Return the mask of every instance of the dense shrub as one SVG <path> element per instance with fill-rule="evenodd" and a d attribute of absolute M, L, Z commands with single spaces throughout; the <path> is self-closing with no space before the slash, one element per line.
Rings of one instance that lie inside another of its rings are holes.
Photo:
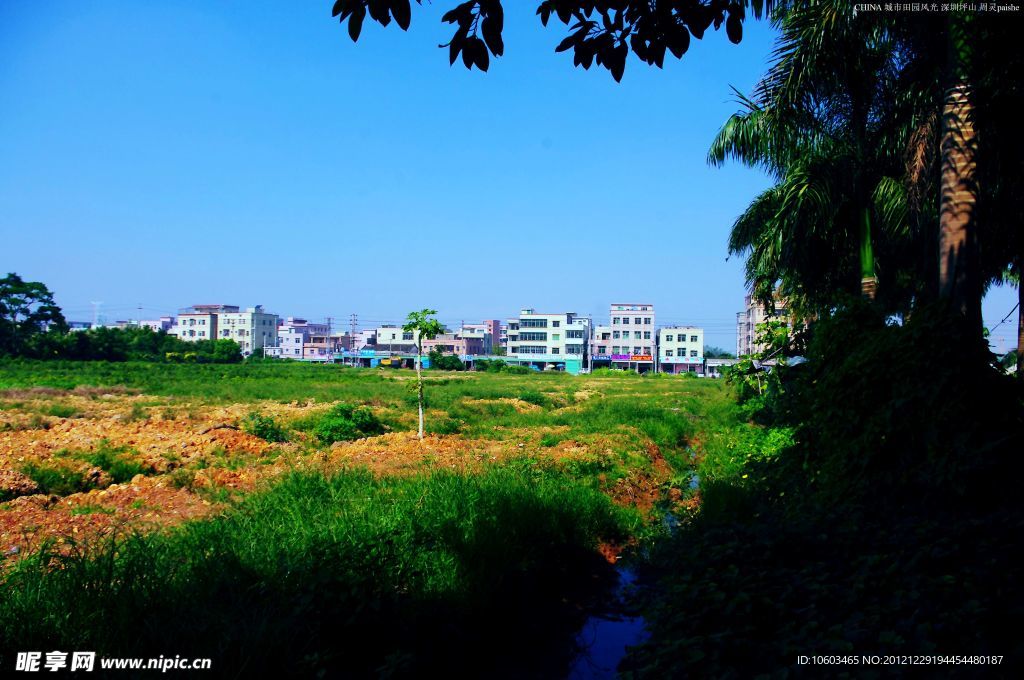
<path fill-rule="evenodd" d="M 270 416 L 263 415 L 255 411 L 246 415 L 242 422 L 242 430 L 268 442 L 275 443 L 284 442 L 288 440 L 287 432 Z"/>
<path fill-rule="evenodd" d="M 319 441 L 324 444 L 329 444 L 340 441 L 352 440 L 384 433 L 384 426 L 368 407 L 358 406 L 342 403 L 335 406 L 322 417 L 314 429 L 314 434 Z"/>

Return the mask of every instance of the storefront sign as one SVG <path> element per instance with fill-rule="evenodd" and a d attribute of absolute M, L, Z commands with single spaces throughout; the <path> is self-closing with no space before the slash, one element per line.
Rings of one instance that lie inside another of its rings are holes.
<path fill-rule="evenodd" d="M 626 354 L 611 354 L 611 360 L 616 361 L 625 361 L 627 362 L 631 360 L 630 355 Z"/>
<path fill-rule="evenodd" d="M 592 357 L 594 361 L 609 361 L 613 359 L 613 355 L 603 354 L 597 354 Z"/>
<path fill-rule="evenodd" d="M 640 361 L 649 362 L 653 360 L 652 355 L 630 355 L 630 361 Z"/>

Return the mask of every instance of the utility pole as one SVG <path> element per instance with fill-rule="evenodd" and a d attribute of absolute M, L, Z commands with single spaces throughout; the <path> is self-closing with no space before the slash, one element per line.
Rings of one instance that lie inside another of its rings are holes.
<path fill-rule="evenodd" d="M 90 303 L 93 307 L 93 322 L 92 327 L 95 328 L 98 326 L 99 312 L 99 307 L 103 304 L 102 301 L 91 301 Z"/>
<path fill-rule="evenodd" d="M 355 340 L 357 329 L 357 324 L 358 318 L 356 313 L 352 313 L 350 317 L 351 331 L 350 353 L 352 353 L 353 357 L 352 361 L 354 367 L 355 363 L 354 353 L 356 348 L 356 340 Z"/>
<path fill-rule="evenodd" d="M 334 349 L 332 343 L 332 327 L 333 317 L 328 316 L 326 317 L 327 333 L 325 341 L 327 351 L 331 358 L 329 363 L 334 363 Z"/>

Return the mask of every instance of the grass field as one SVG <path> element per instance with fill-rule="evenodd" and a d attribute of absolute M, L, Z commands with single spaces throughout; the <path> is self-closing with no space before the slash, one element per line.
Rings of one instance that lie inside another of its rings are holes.
<path fill-rule="evenodd" d="M 696 466 L 713 478 L 717 459 L 733 458 L 746 430 L 726 389 L 719 382 L 678 377 L 527 375 L 428 372 L 426 441 L 415 440 L 414 372 L 296 364 L 190 365 L 84 362 L 11 362 L 0 365 L 0 534 L 7 566 L 0 612 L 4 643 L 88 645 L 115 654 L 167 653 L 176 645 L 237 668 L 252 665 L 284 671 L 301 648 L 301 671 L 426 672 L 459 648 L 479 670 L 497 664 L 543 674 L 573 658 L 572 641 L 588 599 L 611 583 L 609 561 L 632 542 L 658 532 L 662 513 L 696 503 L 690 481 Z"/>

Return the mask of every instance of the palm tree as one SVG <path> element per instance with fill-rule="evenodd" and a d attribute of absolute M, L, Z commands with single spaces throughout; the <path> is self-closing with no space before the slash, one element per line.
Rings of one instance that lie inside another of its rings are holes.
<path fill-rule="evenodd" d="M 892 141 L 902 133 L 892 126 L 900 100 L 896 95 L 899 72 L 893 61 L 895 45 L 885 28 L 869 18 L 854 16 L 848 3 L 834 0 L 803 5 L 775 14 L 782 32 L 771 67 L 750 98 L 739 96 L 743 110 L 731 117 L 716 137 L 709 152 L 709 162 L 718 166 L 731 158 L 766 170 L 776 178 L 776 185 L 760 194 L 733 226 L 729 246 L 732 254 L 747 253 L 747 279 L 762 297 L 780 280 L 786 296 L 811 308 L 829 303 L 837 291 L 856 291 L 858 274 L 861 293 L 874 299 L 877 286 L 875 242 L 881 237 L 906 233 L 906 195 L 900 178 L 902 163 Z"/>

